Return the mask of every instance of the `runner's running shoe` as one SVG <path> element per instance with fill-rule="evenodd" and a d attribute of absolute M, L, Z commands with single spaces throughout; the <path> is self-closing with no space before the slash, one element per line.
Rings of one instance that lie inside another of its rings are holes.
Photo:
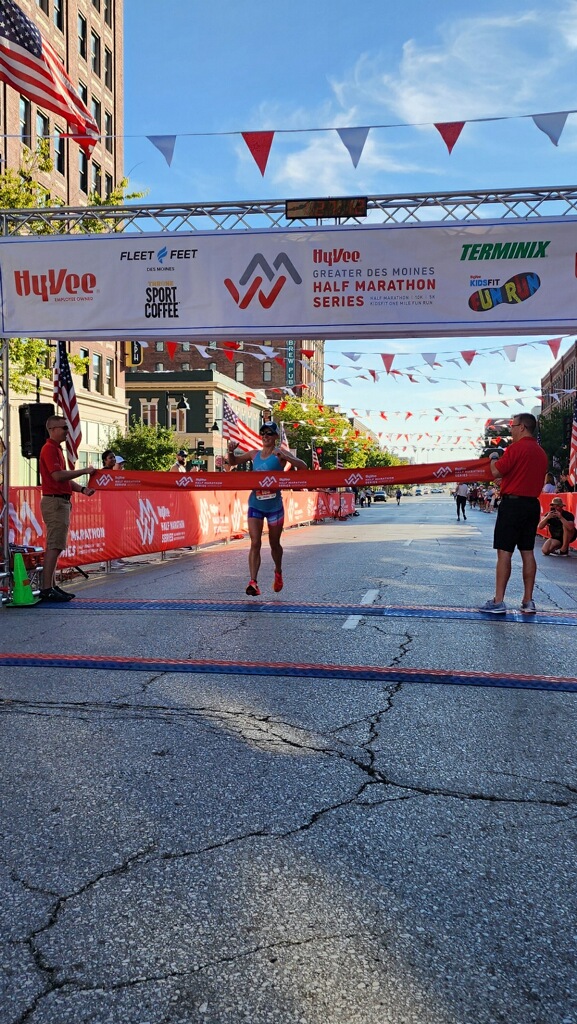
<path fill-rule="evenodd" d="M 281 573 L 275 571 L 274 578 L 273 587 L 273 591 L 277 593 L 283 590 L 283 577 Z"/>
<path fill-rule="evenodd" d="M 246 594 L 250 596 L 259 596 L 261 592 L 256 580 L 251 580 L 246 588 Z"/>

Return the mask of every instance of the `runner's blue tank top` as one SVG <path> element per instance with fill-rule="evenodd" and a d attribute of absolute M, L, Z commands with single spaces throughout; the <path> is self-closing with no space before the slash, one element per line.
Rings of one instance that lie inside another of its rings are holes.
<path fill-rule="evenodd" d="M 283 508 L 282 494 L 280 490 L 272 491 L 263 489 L 261 490 L 254 490 L 250 492 L 248 503 L 249 508 L 253 508 L 263 512 L 275 512 Z M 253 469 L 258 472 L 267 471 L 277 472 L 283 469 L 284 463 L 283 464 L 275 454 L 263 459 L 259 451 L 253 459 Z"/>

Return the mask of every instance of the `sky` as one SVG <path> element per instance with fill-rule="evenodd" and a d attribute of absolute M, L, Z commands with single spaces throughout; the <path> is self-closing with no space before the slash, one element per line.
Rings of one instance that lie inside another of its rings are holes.
<path fill-rule="evenodd" d="M 569 115 L 557 147 L 533 124 L 532 114 L 577 109 L 577 0 L 520 3 L 515 0 L 485 0 L 482 5 L 468 5 L 459 0 L 406 0 L 401 4 L 377 0 L 293 0 L 287 5 L 263 0 L 211 0 L 125 0 L 125 169 L 131 188 L 148 192 L 142 202 L 163 203 L 285 199 L 312 196 L 377 195 L 571 185 L 577 164 L 577 114 Z M 357 413 L 389 449 L 420 462 L 476 456 L 472 444 L 487 418 L 534 410 L 541 378 L 555 360 L 543 334 L 537 338 L 414 339 L 326 342 L 325 401 Z M 372 128 L 356 170 L 337 133 L 326 128 L 392 124 L 404 127 Z M 263 130 L 277 131 L 263 178 L 239 132 Z M 466 125 L 450 156 L 433 123 L 483 118 L 500 119 Z M 178 135 L 170 168 L 146 135 Z M 382 352 L 395 353 L 394 368 L 418 367 L 415 380 L 383 373 Z M 523 342 L 512 362 L 503 351 L 504 344 Z M 434 372 L 421 357 L 422 352 L 439 354 Z M 458 354 L 472 348 L 479 352 L 469 367 Z M 576 339 L 569 337 L 560 345 L 562 355 Z M 363 353 L 356 362 L 344 356 L 344 351 Z M 375 383 L 370 368 L 380 373 Z"/>

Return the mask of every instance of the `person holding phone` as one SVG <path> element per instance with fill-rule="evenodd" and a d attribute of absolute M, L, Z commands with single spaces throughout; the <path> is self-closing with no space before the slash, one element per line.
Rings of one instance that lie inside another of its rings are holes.
<path fill-rule="evenodd" d="M 549 555 L 554 554 L 561 555 L 569 555 L 569 545 L 575 540 L 577 533 L 574 515 L 565 509 L 563 498 L 555 496 L 551 501 L 550 509 L 539 523 L 539 529 L 548 529 L 549 536 L 544 542 L 542 548 L 542 555 Z"/>

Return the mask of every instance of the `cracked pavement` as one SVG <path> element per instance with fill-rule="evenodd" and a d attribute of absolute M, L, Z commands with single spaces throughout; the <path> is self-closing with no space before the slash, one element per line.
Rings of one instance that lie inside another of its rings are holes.
<path fill-rule="evenodd" d="M 1 947 L 0 1024 L 239 1024 L 502 1024 L 577 1024 L 575 859 L 577 834 L 576 695 L 534 691 L 290 678 L 0 668 L 2 806 L 0 860 Z M 363 618 L 352 631 L 337 617 L 184 612 L 24 610 L 2 611 L 2 650 L 314 662 L 574 675 L 574 628 L 526 623 Z M 378 589 L 377 604 L 476 605 L 493 586 L 492 517 L 472 514 L 462 532 L 452 520 L 452 499 L 441 496 L 363 511 L 360 518 L 285 534 L 285 602 L 358 602 L 367 589 Z M 84 596 L 237 597 L 246 575 L 246 543 L 239 543 L 76 587 Z M 538 604 L 544 609 L 577 609 L 576 560 L 539 563 Z M 261 579 L 272 582 L 269 552 L 264 551 Z M 514 564 L 511 596 L 520 588 L 520 567 Z"/>

